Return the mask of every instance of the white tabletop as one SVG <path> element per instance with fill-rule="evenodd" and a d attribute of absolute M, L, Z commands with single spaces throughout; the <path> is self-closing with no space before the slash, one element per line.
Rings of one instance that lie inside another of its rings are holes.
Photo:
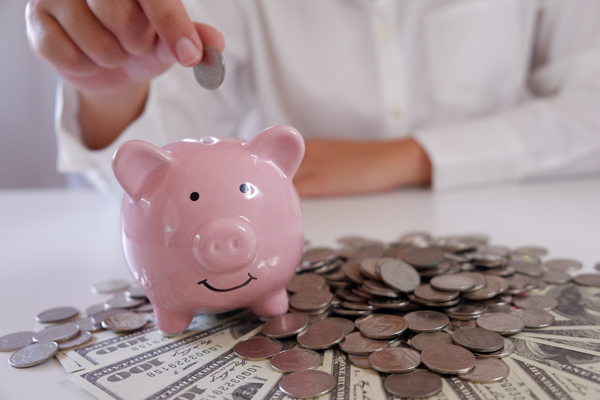
<path fill-rule="evenodd" d="M 438 193 L 425 189 L 407 189 L 376 195 L 308 200 L 303 202 L 307 239 L 315 246 L 335 246 L 337 237 L 348 235 L 360 235 L 372 239 L 392 241 L 408 231 L 428 231 L 435 235 L 471 233 L 488 233 L 492 243 L 514 247 L 522 245 L 540 245 L 550 250 L 548 258 L 561 257 L 576 258 L 584 263 L 584 270 L 591 271 L 600 258 L 600 178 L 593 179 L 484 188 Z M 34 190 L 30 191 L 0 191 L 0 336 L 22 330 L 32 330 L 35 315 L 45 309 L 70 304 L 83 309 L 104 299 L 92 293 L 91 286 L 99 281 L 115 278 L 130 279 L 121 254 L 118 229 L 119 202 L 89 191 Z M 91 395 L 67 379 L 65 371 L 55 359 L 30 369 L 13 369 L 7 363 L 10 353 L 0 353 L 0 399 L 94 399 Z"/>

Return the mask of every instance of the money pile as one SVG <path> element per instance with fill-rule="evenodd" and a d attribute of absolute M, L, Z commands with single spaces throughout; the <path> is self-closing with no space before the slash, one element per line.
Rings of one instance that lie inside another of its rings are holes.
<path fill-rule="evenodd" d="M 221 315 L 198 315 L 187 330 L 177 337 L 162 337 L 152 322 L 151 306 L 128 283 L 96 285 L 95 292 L 112 292 L 112 300 L 88 308 L 87 313 L 98 317 L 87 326 L 71 306 L 39 313 L 37 341 L 31 345 L 31 338 L 21 339 L 19 333 L 0 338 L 0 349 L 22 347 L 34 355 L 21 355 L 22 368 L 55 355 L 69 373 L 70 379 L 100 399 L 277 399 L 302 397 L 391 399 L 434 396 L 440 399 L 556 399 L 599 399 L 600 391 L 600 274 L 581 274 L 571 279 L 571 272 L 582 267 L 581 263 L 571 259 L 548 259 L 544 248 L 531 246 L 514 249 L 489 244 L 489 238 L 479 234 L 436 238 L 424 233 L 407 234 L 391 244 L 355 237 L 340 238 L 340 248 L 309 248 L 305 252 L 296 274 L 288 286 L 291 313 L 263 322 L 244 309 Z M 47 343 L 64 344 L 74 332 L 73 324 L 90 328 L 90 337 L 79 332 L 81 343 L 72 348 L 56 349 Z M 122 331 L 119 327 L 128 314 L 144 316 L 144 325 L 136 330 Z"/>

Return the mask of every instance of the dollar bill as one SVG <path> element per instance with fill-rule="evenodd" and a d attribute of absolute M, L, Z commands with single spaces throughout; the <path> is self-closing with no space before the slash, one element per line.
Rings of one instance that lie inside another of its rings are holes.
<path fill-rule="evenodd" d="M 93 368 L 97 366 L 113 362 L 120 359 L 124 359 L 145 351 L 179 341 L 184 338 L 212 328 L 221 326 L 228 321 L 248 319 L 249 323 L 256 325 L 258 320 L 251 314 L 246 311 L 239 311 L 234 313 L 222 314 L 200 314 L 195 316 L 187 330 L 180 335 L 173 337 L 164 337 L 154 324 L 135 332 L 127 334 L 105 331 L 95 334 L 92 342 L 78 348 L 64 352 L 68 357 L 85 369 Z"/>
<path fill-rule="evenodd" d="M 59 351 L 55 356 L 59 361 L 65 370 L 70 373 L 81 371 L 85 369 L 85 368 L 75 361 L 73 360 L 69 357 L 63 351 Z"/>
<path fill-rule="evenodd" d="M 164 387 L 172 382 L 174 376 L 186 373 L 202 367 L 232 349 L 237 340 L 252 336 L 260 331 L 260 326 L 241 338 L 237 336 L 238 331 L 236 324 L 247 326 L 245 322 L 231 321 L 217 326 L 156 347 L 130 355 L 115 361 L 69 375 L 70 379 L 97 397 L 104 399 L 133 399 L 146 392 Z"/>
<path fill-rule="evenodd" d="M 519 335 L 519 339 L 552 346 L 573 351 L 577 351 L 582 352 L 600 357 L 600 343 L 587 341 L 590 339 L 574 339 L 563 337 L 542 337 L 531 335 Z"/>
<path fill-rule="evenodd" d="M 549 399 L 572 400 L 596 400 L 600 398 L 600 392 L 596 389 L 580 384 L 546 369 L 541 369 L 528 363 L 510 358 L 505 358 L 504 360 L 510 368 L 512 373 L 516 374 L 532 391 L 539 400 Z"/>
<path fill-rule="evenodd" d="M 515 346 L 515 351 L 512 356 L 516 360 L 524 362 L 543 370 L 547 370 L 570 379 L 579 384 L 600 390 L 600 357 L 580 351 L 575 351 L 546 344 L 537 343 L 520 339 L 513 339 Z"/>
<path fill-rule="evenodd" d="M 600 289 L 592 287 L 578 285 L 571 283 L 562 285 L 549 285 L 543 292 L 544 295 L 552 297 L 558 300 L 558 306 L 551 312 L 555 317 L 555 321 L 554 326 L 596 326 L 600 326 Z"/>

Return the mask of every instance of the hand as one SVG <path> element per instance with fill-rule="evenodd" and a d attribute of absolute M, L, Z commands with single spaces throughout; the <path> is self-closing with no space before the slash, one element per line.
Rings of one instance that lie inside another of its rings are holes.
<path fill-rule="evenodd" d="M 429 183 L 431 179 L 431 164 L 426 154 L 416 141 L 410 138 L 395 141 L 373 142 L 344 141 L 334 140 L 307 140 L 304 159 L 294 179 L 295 186 L 300 196 L 306 197 L 357 194 L 389 190 L 405 185 L 424 184 Z"/>
<path fill-rule="evenodd" d="M 175 61 L 184 66 L 192 66 L 200 62 L 203 45 L 211 45 L 223 51 L 224 40 L 221 34 L 212 27 L 191 22 L 180 0 L 31 0 L 26 9 L 27 32 L 30 45 L 33 51 L 52 66 L 58 74 L 83 92 L 92 93 L 108 93 L 118 91 L 129 86 L 145 82 L 162 73 Z"/>

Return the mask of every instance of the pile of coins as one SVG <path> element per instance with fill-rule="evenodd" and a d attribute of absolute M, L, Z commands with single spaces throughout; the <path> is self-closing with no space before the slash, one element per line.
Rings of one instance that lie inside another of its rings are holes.
<path fill-rule="evenodd" d="M 383 384 L 390 394 L 400 397 L 431 397 L 442 389 L 441 375 L 455 375 L 464 380 L 479 383 L 497 382 L 509 376 L 509 367 L 500 359 L 510 355 L 516 347 L 508 337 L 526 328 L 539 328 L 551 325 L 555 318 L 548 312 L 559 304 L 553 297 L 532 294 L 550 284 L 563 284 L 572 281 L 568 271 L 582 268 L 580 261 L 567 259 L 541 260 L 548 251 L 538 246 L 521 247 L 513 250 L 506 247 L 489 245 L 486 235 L 457 236 L 434 238 L 424 232 L 404 235 L 397 243 L 386 244 L 357 237 L 341 238 L 341 249 L 317 248 L 306 250 L 297 269 L 297 273 L 288 285 L 290 313 L 270 319 L 263 327 L 263 337 L 254 337 L 238 343 L 233 349 L 238 356 L 253 359 L 271 358 L 271 365 L 277 371 L 288 374 L 280 382 L 280 390 L 293 397 L 308 397 L 317 396 L 333 390 L 336 381 L 326 372 L 313 370 L 319 366 L 322 358 L 319 351 L 336 346 L 348 355 L 349 362 L 361 368 L 371 368 L 389 375 Z M 584 274 L 572 279 L 577 284 L 600 286 L 600 274 Z M 278 339 L 295 337 L 300 348 L 282 351 L 283 345 Z M 311 393 L 298 389 L 306 379 L 311 379 Z"/>
<path fill-rule="evenodd" d="M 0 351 L 16 351 L 11 356 L 8 361 L 11 366 L 17 368 L 31 367 L 42 363 L 55 355 L 58 351 L 75 348 L 91 341 L 94 333 L 107 329 L 117 332 L 131 332 L 143 328 L 148 322 L 146 313 L 152 312 L 152 307 L 140 288 L 125 281 L 119 280 L 111 280 L 96 284 L 92 289 L 98 294 L 113 294 L 112 298 L 103 303 L 96 304 L 87 308 L 85 317 L 80 317 L 80 311 L 74 307 L 58 307 L 43 311 L 36 316 L 36 321 L 41 324 L 50 324 L 38 332 L 28 331 L 17 332 L 0 337 Z"/>

